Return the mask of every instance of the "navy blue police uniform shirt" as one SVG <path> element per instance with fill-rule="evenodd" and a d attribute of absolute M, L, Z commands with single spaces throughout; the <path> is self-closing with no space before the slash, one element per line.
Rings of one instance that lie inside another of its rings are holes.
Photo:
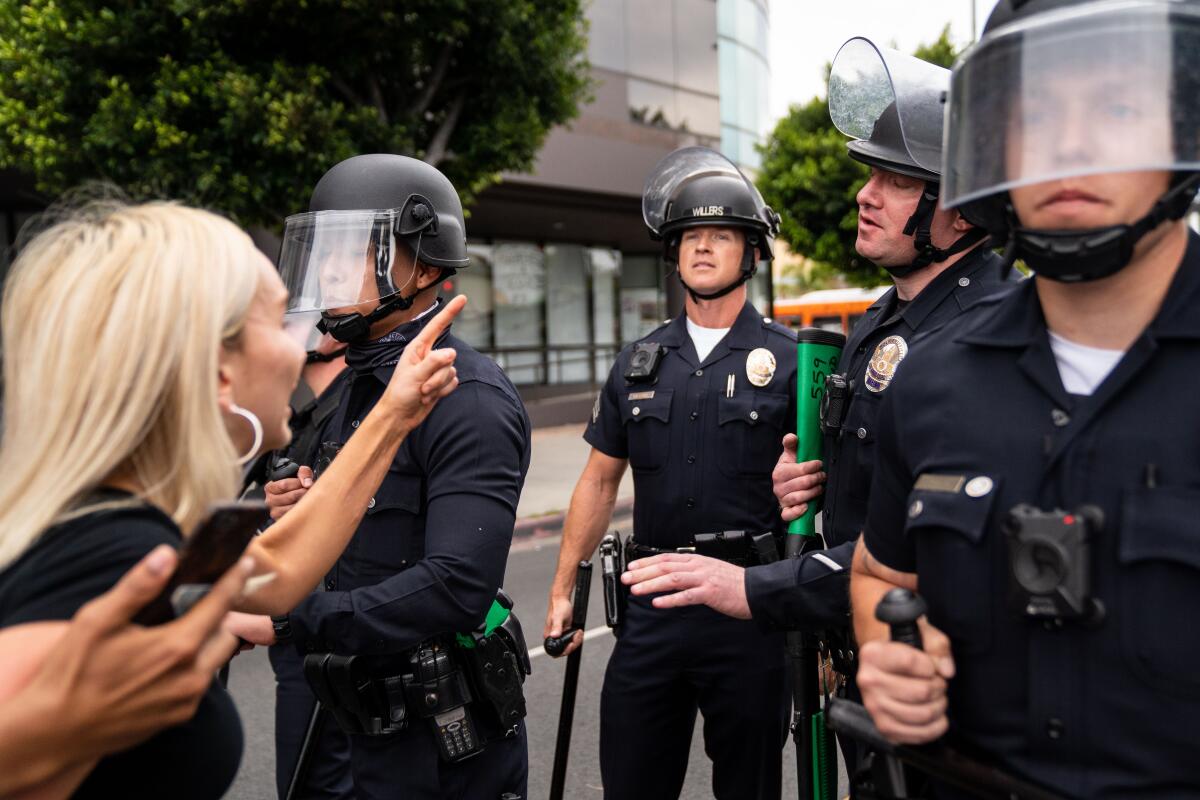
<path fill-rule="evenodd" d="M 1200 356 L 1200 239 L 1190 232 L 1186 255 L 1155 318 L 1092 396 L 1071 396 L 1063 389 L 1033 280 L 997 301 L 952 335 L 922 340 L 883 399 L 878 454 L 864 536 L 869 554 L 890 568 L 917 575 L 931 622 L 950 636 L 957 674 L 949 685 L 949 717 L 953 733 L 999 759 L 1004 766 L 1067 795 L 1093 798 L 1200 797 L 1196 768 L 1200 728 L 1200 639 L 1187 617 L 1200 607 L 1200 421 L 1196 403 Z M 1091 590 L 1108 612 L 1095 628 L 1069 622 L 1057 630 L 1026 618 L 1010 604 L 1009 548 L 1002 522 L 1016 504 L 1071 511 L 1089 503 L 1102 509 L 1105 522 L 1091 545 Z"/>
<path fill-rule="evenodd" d="M 703 360 L 699 359 L 682 315 L 638 341 L 659 343 L 666 351 L 659 364 L 656 383 L 628 383 L 625 378 L 634 346 L 622 349 L 598 397 L 583 438 L 604 455 L 628 460 L 634 479 L 634 534 L 639 544 L 665 549 L 691 545 L 694 534 L 730 530 L 783 532 L 770 475 L 782 449 L 782 437 L 795 426 L 796 338 L 792 331 L 759 315 L 747 302 L 728 333 Z M 776 367 L 762 387 L 750 382 L 747 365 L 766 362 L 759 350 L 768 350 Z"/>
<path fill-rule="evenodd" d="M 295 643 L 299 651 L 386 655 L 401 653 L 434 635 L 472 630 L 482 621 L 502 583 L 520 494 L 530 459 L 530 422 L 517 392 L 498 365 L 448 333 L 435 346 L 455 348 L 458 385 L 402 443 L 353 538 L 326 577 L 323 591 L 308 596 L 289 616 Z M 321 441 L 344 443 L 384 393 L 404 345 L 434 316 L 430 313 L 395 330 L 382 341 L 350 348 L 341 403 L 323 427 Z"/>
<path fill-rule="evenodd" d="M 1005 273 L 1002 260 L 984 245 L 971 251 L 932 280 L 912 301 L 900 308 L 894 286 L 869 307 L 848 338 L 837 370 L 847 378 L 850 396 L 841 432 L 824 438 L 826 480 L 821 531 L 828 549 L 797 559 L 790 559 L 748 570 L 745 584 L 751 613 L 758 624 L 767 630 L 800 628 L 816 630 L 846 627 L 849 613 L 848 574 L 856 541 L 864 523 L 879 428 L 877 417 L 882 398 L 914 338 L 939 329 L 993 295 L 1011 288 L 1018 273 Z"/>

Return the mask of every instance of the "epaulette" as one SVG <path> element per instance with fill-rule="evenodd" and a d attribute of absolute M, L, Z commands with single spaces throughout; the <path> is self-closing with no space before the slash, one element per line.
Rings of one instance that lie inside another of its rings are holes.
<path fill-rule="evenodd" d="M 771 318 L 767 317 L 762 317 L 762 326 L 768 330 L 786 337 L 790 341 L 794 343 L 798 340 L 797 332 L 791 328 L 775 321 Z"/>

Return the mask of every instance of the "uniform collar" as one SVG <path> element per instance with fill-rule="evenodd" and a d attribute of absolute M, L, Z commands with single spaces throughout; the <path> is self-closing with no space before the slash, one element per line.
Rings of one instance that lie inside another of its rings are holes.
<path fill-rule="evenodd" d="M 1046 327 L 1034 280 L 1026 280 L 1000 300 L 993 309 L 981 315 L 979 324 L 971 326 L 958 337 L 958 341 L 979 346 L 1006 347 L 1025 347 L 1045 336 Z M 1187 248 L 1164 299 L 1162 306 L 1147 328 L 1147 333 L 1154 339 L 1200 339 L 1200 319 L 1194 311 L 1200 302 L 1200 236 L 1189 230 Z"/>
<path fill-rule="evenodd" d="M 759 331 L 763 324 L 763 319 L 748 300 L 743 306 L 729 332 L 722 340 L 722 344 L 726 344 L 733 349 L 755 349 L 761 342 Z M 658 337 L 660 344 L 669 347 L 682 347 L 689 337 L 686 325 L 686 310 L 670 322 L 664 329 L 662 335 Z"/>
<path fill-rule="evenodd" d="M 718 360 L 732 350 L 751 350 L 761 346 L 763 337 L 761 331 L 764 321 L 752 304 L 748 300 L 743 306 L 729 331 L 701 363 L 693 363 L 694 367 Z M 665 327 L 658 339 L 663 346 L 674 349 L 689 362 L 695 361 L 695 350 L 690 345 L 690 339 L 686 324 L 686 310 Z"/>
<path fill-rule="evenodd" d="M 969 251 L 959 260 L 933 278 L 899 314 L 912 330 L 917 330 L 926 318 L 953 293 L 966 292 L 972 294 L 982 291 L 981 282 L 987 269 L 992 267 L 996 260 L 986 257 L 990 252 L 984 244 Z M 964 277 L 968 282 L 962 284 Z"/>

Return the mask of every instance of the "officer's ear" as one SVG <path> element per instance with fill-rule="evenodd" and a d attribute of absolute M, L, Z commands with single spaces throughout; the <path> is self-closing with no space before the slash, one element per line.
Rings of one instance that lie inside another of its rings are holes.
<path fill-rule="evenodd" d="M 955 212 L 955 219 L 953 225 L 954 230 L 959 233 L 965 233 L 973 229 L 975 226 L 964 218 L 961 213 Z"/>
<path fill-rule="evenodd" d="M 434 286 L 440 282 L 443 271 L 442 267 L 436 267 L 428 265 L 422 262 L 418 262 L 417 271 L 414 281 L 419 293 Z"/>

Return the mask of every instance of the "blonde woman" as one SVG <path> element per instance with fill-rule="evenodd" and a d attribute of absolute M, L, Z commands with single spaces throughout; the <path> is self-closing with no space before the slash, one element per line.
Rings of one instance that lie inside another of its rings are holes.
<path fill-rule="evenodd" d="M 106 205 L 75 214 L 41 233 L 26 246 L 10 272 L 3 299 L 4 428 L 0 459 L 0 627 L 69 619 L 84 604 L 110 589 L 125 572 L 159 544 L 178 545 L 196 526 L 212 502 L 233 497 L 240 478 L 239 464 L 288 442 L 287 401 L 302 368 L 303 351 L 285 329 L 286 292 L 271 264 L 235 225 L 213 214 L 172 204 L 153 203 L 135 206 Z M 242 612 L 285 613 L 304 597 L 344 549 L 401 441 L 456 384 L 452 350 L 431 347 L 465 303 L 452 301 L 407 349 L 383 398 L 295 510 L 247 548 L 258 572 L 275 574 L 274 580 L 238 604 Z M 223 795 L 237 770 L 242 742 L 236 711 L 225 691 L 213 682 L 189 720 L 121 753 L 75 767 L 66 783 L 82 781 L 75 796 L 209 798 Z M 0 648 L 0 675 L 47 647 Z"/>

